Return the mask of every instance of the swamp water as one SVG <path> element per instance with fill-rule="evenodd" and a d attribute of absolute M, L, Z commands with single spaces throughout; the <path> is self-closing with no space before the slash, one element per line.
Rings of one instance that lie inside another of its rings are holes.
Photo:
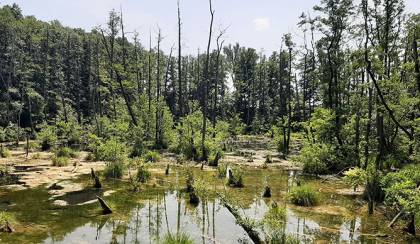
<path fill-rule="evenodd" d="M 143 185 L 141 191 L 137 193 L 131 192 L 128 182 L 112 181 L 104 182 L 104 190 L 96 191 L 91 188 L 92 183 L 87 175 L 73 181 L 85 185 L 86 191 L 75 192 L 56 198 L 67 201 L 70 205 L 63 207 L 53 206 L 51 196 L 45 186 L 34 189 L 13 192 L 0 189 L 0 210 L 14 214 L 16 232 L 11 234 L 0 234 L 0 243 L 163 243 L 168 236 L 185 235 L 195 243 L 253 243 L 247 234 L 231 214 L 223 205 L 216 192 L 226 194 L 229 198 L 231 203 L 237 206 L 241 215 L 256 221 L 262 221 L 274 200 L 279 207 L 285 208 L 285 218 L 280 228 L 282 232 L 295 236 L 303 243 L 321 242 L 326 243 L 387 243 L 403 243 L 407 242 L 418 243 L 418 240 L 408 240 L 406 236 L 390 232 L 386 227 L 387 221 L 380 215 L 367 216 L 365 204 L 352 196 L 337 195 L 336 190 L 347 188 L 340 182 L 322 182 L 318 179 L 301 178 L 303 182 L 319 190 L 319 206 L 311 208 L 296 207 L 287 203 L 286 195 L 296 176 L 296 172 L 278 169 L 244 168 L 244 188 L 232 188 L 225 186 L 224 180 L 216 177 L 218 171 L 213 171 L 194 169 L 195 179 L 204 182 L 208 191 L 197 206 L 190 205 L 187 194 L 181 189 L 185 187 L 185 171 L 182 167 L 172 168 L 169 176 L 164 175 L 164 168 L 151 168 L 153 180 L 147 185 Z M 97 194 L 104 197 L 115 213 L 108 215 L 102 215 L 99 205 L 95 200 Z M 272 197 L 268 199 L 261 197 L 266 181 L 271 188 Z M 103 193 L 110 190 L 116 191 L 108 196 Z M 260 233 L 264 239 L 264 234 Z"/>

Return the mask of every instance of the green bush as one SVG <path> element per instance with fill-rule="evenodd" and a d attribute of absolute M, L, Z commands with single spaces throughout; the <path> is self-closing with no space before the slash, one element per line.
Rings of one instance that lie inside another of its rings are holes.
<path fill-rule="evenodd" d="M 40 142 L 41 148 L 44 151 L 48 150 L 55 147 L 56 143 L 57 145 L 58 138 L 56 134 L 56 130 L 55 127 L 46 125 L 48 126 L 44 126 L 42 130 L 39 132 L 37 137 Z"/>
<path fill-rule="evenodd" d="M 67 166 L 69 162 L 69 158 L 67 157 L 62 157 L 64 156 L 59 157 L 55 155 L 53 155 L 52 158 L 53 166 L 64 167 L 62 166 Z"/>
<path fill-rule="evenodd" d="M 235 168 L 231 169 L 232 173 L 228 179 L 228 180 L 227 184 L 232 187 L 240 188 L 244 187 L 243 178 L 243 170 L 239 167 L 233 167 Z"/>
<path fill-rule="evenodd" d="M 354 191 L 356 191 L 357 187 L 363 185 L 365 185 L 367 181 L 367 178 L 366 171 L 360 168 L 356 167 L 351 169 L 350 169 L 344 173 L 344 180 L 345 182 L 353 187 Z"/>
<path fill-rule="evenodd" d="M 151 162 L 155 163 L 159 161 L 160 160 L 160 156 L 158 152 L 154 151 L 148 151 L 144 156 L 144 161 L 147 162 Z"/>
<path fill-rule="evenodd" d="M 125 144 L 121 143 L 115 138 L 111 138 L 103 143 L 99 141 L 98 145 L 94 151 L 95 157 L 95 159 L 110 162 L 123 162 L 125 161 L 127 157 L 126 152 L 126 148 Z"/>
<path fill-rule="evenodd" d="M 136 177 L 137 181 L 143 183 L 145 183 L 150 179 L 151 175 L 150 171 L 143 165 L 140 165 L 137 170 Z"/>
<path fill-rule="evenodd" d="M 312 188 L 308 186 L 294 186 L 290 191 L 288 195 L 289 200 L 294 204 L 300 206 L 306 206 L 304 207 L 315 206 L 318 202 L 318 195 L 313 188 Z"/>
<path fill-rule="evenodd" d="M 311 174 L 321 174 L 328 173 L 329 169 L 328 168 L 328 163 L 331 162 L 331 157 L 333 157 L 333 152 L 328 145 L 319 143 L 313 144 L 308 144 L 304 146 L 298 158 L 303 164 L 303 172 Z"/>
<path fill-rule="evenodd" d="M 121 179 L 123 177 L 125 169 L 125 166 L 123 162 L 108 162 L 104 170 L 104 176 L 107 178 Z"/>
<path fill-rule="evenodd" d="M 7 158 L 11 156 L 11 154 L 9 150 L 5 147 L 4 146 L 0 146 L 0 158 Z"/>
<path fill-rule="evenodd" d="M 60 147 L 55 153 L 56 156 L 59 157 L 76 158 L 78 157 L 78 153 L 71 149 L 72 148 L 64 147 Z"/>

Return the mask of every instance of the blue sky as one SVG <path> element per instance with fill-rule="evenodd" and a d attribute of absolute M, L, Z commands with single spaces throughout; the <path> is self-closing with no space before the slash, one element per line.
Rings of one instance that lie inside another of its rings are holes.
<path fill-rule="evenodd" d="M 25 15 L 33 15 L 42 20 L 48 21 L 57 19 L 64 25 L 72 27 L 79 27 L 89 30 L 95 26 L 105 24 L 109 10 L 113 8 L 118 9 L 122 6 L 127 31 L 138 31 L 143 44 L 147 43 L 150 28 L 154 35 L 159 24 L 164 36 L 163 47 L 167 50 L 176 42 L 177 34 L 177 17 L 176 0 L 0 0 L 0 5 L 9 4 L 16 2 L 20 5 Z M 214 29 L 216 33 L 221 29 L 229 27 L 225 36 L 226 43 L 234 43 L 238 40 L 243 45 L 270 52 L 280 48 L 281 35 L 290 32 L 299 44 L 302 39 L 302 34 L 296 25 L 298 18 L 302 12 L 310 12 L 313 6 L 317 4 L 320 0 L 213 0 L 213 6 L 216 12 Z M 208 0 L 181 0 L 181 11 L 183 26 L 183 47 L 185 52 L 196 53 L 198 48 L 203 52 L 207 41 L 209 19 Z M 420 13 L 420 0 L 406 0 L 407 10 L 413 13 Z"/>

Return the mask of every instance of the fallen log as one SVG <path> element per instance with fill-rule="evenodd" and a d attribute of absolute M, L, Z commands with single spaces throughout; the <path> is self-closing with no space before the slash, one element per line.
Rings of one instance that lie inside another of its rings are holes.
<path fill-rule="evenodd" d="M 97 198 L 103 210 L 103 214 L 111 214 L 112 212 L 111 208 L 110 208 L 104 200 L 98 196 L 97 197 Z"/>
<path fill-rule="evenodd" d="M 392 228 L 396 221 L 400 218 L 404 211 L 402 209 L 392 220 L 388 225 L 388 228 Z"/>
<path fill-rule="evenodd" d="M 258 232 L 257 231 L 253 229 L 253 227 L 247 224 L 245 223 L 247 223 L 241 215 L 240 217 L 240 215 L 236 208 L 233 207 L 229 205 L 226 201 L 222 201 L 227 210 L 235 217 L 237 223 L 243 228 L 250 238 L 255 244 L 259 244 L 263 243 L 263 242 L 260 237 Z"/>

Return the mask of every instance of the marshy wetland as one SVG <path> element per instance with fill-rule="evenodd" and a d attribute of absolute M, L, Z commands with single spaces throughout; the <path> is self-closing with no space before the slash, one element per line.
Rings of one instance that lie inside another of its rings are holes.
<path fill-rule="evenodd" d="M 53 174 L 56 167 L 52 166 L 47 152 L 26 161 L 23 149 L 12 150 L 13 154 L 8 160 L 19 179 L 16 185 L 0 187 L 0 210 L 13 216 L 14 233 L 0 233 L 1 243 L 166 243 L 170 237 L 182 236 L 193 243 L 252 243 L 252 240 L 244 228 L 226 207 L 226 203 L 235 208 L 242 218 L 249 222 L 258 233 L 261 240 L 267 242 L 279 234 L 288 239 L 288 243 L 329 243 L 333 242 L 364 243 L 398 243 L 405 242 L 418 243 L 418 239 L 389 228 L 384 223 L 390 221 L 383 208 L 379 207 L 372 216 L 367 213 L 367 206 L 361 196 L 363 188 L 355 192 L 340 178 L 333 176 L 321 178 L 303 175 L 296 164 L 275 158 L 276 153 L 268 149 L 262 150 L 258 143 L 250 143 L 250 147 L 237 150 L 232 154 L 239 163 L 223 162 L 216 168 L 193 163 L 177 164 L 170 154 L 161 158 L 159 162 L 145 165 L 151 177 L 135 191 L 127 175 L 121 179 L 102 179 L 102 188 L 98 189 L 94 188 L 90 173 L 92 167 L 100 174 L 104 166 L 103 162 L 89 162 L 82 158 L 87 156 L 82 152 L 71 166 L 58 168 L 65 173 Z M 291 203 L 289 193 L 297 184 L 311 187 L 316 193 L 317 199 L 314 207 L 297 206 Z M 242 174 L 243 187 L 235 187 L 227 184 L 226 169 Z M 186 189 L 188 176 L 193 174 L 199 202 L 192 204 Z M 254 155 L 270 152 L 274 159 L 270 165 L 259 161 L 257 156 L 250 163 L 249 156 L 239 152 L 244 150 Z M 102 197 L 113 210 L 112 214 L 103 215 L 97 196 Z M 271 197 L 263 197 L 266 185 L 270 188 Z M 279 214 L 270 215 L 274 208 Z M 49 175 L 49 180 L 44 180 L 44 175 Z M 30 153 L 29 158 L 38 153 Z M 169 172 L 165 172 L 169 163 Z"/>

